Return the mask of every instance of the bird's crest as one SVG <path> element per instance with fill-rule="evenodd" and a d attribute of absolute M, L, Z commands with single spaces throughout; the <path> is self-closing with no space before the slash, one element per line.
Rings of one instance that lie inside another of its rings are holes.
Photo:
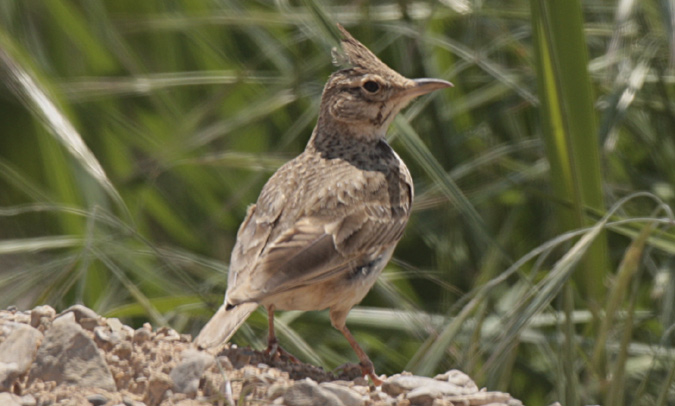
<path fill-rule="evenodd" d="M 335 47 L 332 51 L 333 62 L 335 65 L 367 70 L 381 70 L 387 72 L 393 70 L 385 64 L 366 47 L 357 40 L 341 25 L 336 24 L 343 37 L 341 41 L 342 48 L 342 52 L 338 51 Z"/>

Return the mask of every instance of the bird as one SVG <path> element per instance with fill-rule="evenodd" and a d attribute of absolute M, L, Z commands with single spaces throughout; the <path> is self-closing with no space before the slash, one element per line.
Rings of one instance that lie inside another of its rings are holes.
<path fill-rule="evenodd" d="M 373 364 L 346 326 L 348 312 L 365 297 L 390 259 L 397 244 L 402 237 L 411 212 L 414 194 L 413 180 L 404 162 L 386 141 L 386 132 L 397 113 L 416 97 L 454 85 L 446 80 L 428 78 L 408 79 L 389 67 L 338 23 L 341 34 L 342 62 L 348 65 L 330 75 L 322 93 L 317 123 L 303 152 L 279 168 L 265 184 L 255 204 L 251 205 L 238 231 L 230 262 L 224 302 L 193 341 L 200 348 L 209 349 L 225 344 L 258 306 L 264 306 L 268 314 L 268 355 L 287 354 L 279 345 L 274 329 L 274 310 L 292 310 L 311 311 L 329 309 L 331 325 L 342 333 L 357 355 L 362 373 L 378 386 L 383 382 L 375 373 Z"/>

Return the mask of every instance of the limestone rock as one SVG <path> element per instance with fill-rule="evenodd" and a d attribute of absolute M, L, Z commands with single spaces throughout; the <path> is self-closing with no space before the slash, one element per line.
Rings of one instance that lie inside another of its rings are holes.
<path fill-rule="evenodd" d="M 28 371 L 34 359 L 43 336 L 38 330 L 25 324 L 16 324 L 9 335 L 0 345 L 0 391 L 8 391 L 16 379 Z"/>
<path fill-rule="evenodd" d="M 55 316 L 56 312 L 51 306 L 46 305 L 42 306 L 35 307 L 31 312 L 31 326 L 38 329 L 43 332 L 47 328 L 48 328 Z"/>
<path fill-rule="evenodd" d="M 51 328 L 47 331 L 41 347 L 38 351 L 35 362 L 30 371 L 29 380 L 39 379 L 43 381 L 51 381 L 84 387 L 94 387 L 112 391 L 116 389 L 115 383 L 108 367 L 93 341 L 85 332 L 80 325 L 75 322 L 75 314 L 67 313 L 53 321 Z"/>
<path fill-rule="evenodd" d="M 85 306 L 80 304 L 72 305 L 59 314 L 60 316 L 64 315 L 68 313 L 73 313 L 75 317 L 76 323 L 81 323 L 82 319 L 95 319 L 99 318 L 97 313 L 91 309 Z"/>
<path fill-rule="evenodd" d="M 287 406 L 312 406 L 316 405 L 333 406 L 341 406 L 343 405 L 339 397 L 329 390 L 321 387 L 314 381 L 308 378 L 304 379 L 305 380 L 298 381 L 285 392 L 283 396 L 283 404 Z"/>
<path fill-rule="evenodd" d="M 182 361 L 173 369 L 169 375 L 173 382 L 174 390 L 180 393 L 192 394 L 196 393 L 199 387 L 199 382 L 205 370 L 215 363 L 215 358 L 211 355 L 205 352 L 192 349 L 188 349 L 181 354 Z"/>
<path fill-rule="evenodd" d="M 148 381 L 148 385 L 146 393 L 143 400 L 145 403 L 151 406 L 159 405 L 169 389 L 172 387 L 173 383 L 170 377 L 166 374 L 160 372 L 158 373 L 152 373 Z"/>
<path fill-rule="evenodd" d="M 365 400 L 362 395 L 346 386 L 333 383 L 329 382 L 325 382 L 318 385 L 322 388 L 327 390 L 331 392 L 339 398 L 341 402 L 344 406 L 365 406 Z"/>
<path fill-rule="evenodd" d="M 448 382 L 426 377 L 410 375 L 398 374 L 390 377 L 383 383 L 382 390 L 393 397 L 397 396 L 402 393 L 409 392 L 418 388 L 429 386 L 443 395 L 447 396 L 458 395 L 464 395 L 477 391 L 471 387 L 467 387 Z"/>
<path fill-rule="evenodd" d="M 7 406 L 22 406 L 22 403 L 20 401 L 21 398 L 19 396 L 5 392 L 1 392 L 3 393 L 0 393 L 0 405 Z"/>

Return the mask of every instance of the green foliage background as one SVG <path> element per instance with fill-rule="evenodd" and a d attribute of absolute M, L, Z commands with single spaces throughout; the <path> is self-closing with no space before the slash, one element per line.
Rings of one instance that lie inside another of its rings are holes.
<path fill-rule="evenodd" d="M 146 321 L 195 334 L 223 299 L 230 249 L 246 209 L 274 170 L 303 149 L 315 122 L 322 87 L 331 71 L 330 49 L 337 44 L 333 23 L 340 22 L 390 66 L 409 77 L 437 77 L 453 81 L 457 87 L 420 99 L 400 115 L 389 132 L 390 141 L 411 169 L 417 193 L 413 217 L 392 261 L 371 294 L 349 315 L 348 324 L 382 373 L 391 374 L 404 370 L 430 375 L 457 367 L 491 390 L 505 390 L 529 403 L 675 405 L 675 238 L 672 208 L 675 203 L 674 11 L 670 1 L 499 1 L 256 1 L 0 0 L 0 305 L 27 308 L 46 303 L 60 309 L 76 302 L 138 326 Z M 304 360 L 331 368 L 356 359 L 341 334 L 330 327 L 327 312 L 285 312 L 278 316 L 282 344 Z M 264 347 L 265 317 L 260 311 L 234 338 L 234 342 Z"/>

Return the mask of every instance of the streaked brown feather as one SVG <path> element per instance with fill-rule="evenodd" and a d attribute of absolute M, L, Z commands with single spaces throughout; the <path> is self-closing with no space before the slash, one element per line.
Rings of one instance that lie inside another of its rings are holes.
<path fill-rule="evenodd" d="M 376 161 L 378 169 L 365 172 L 353 164 L 363 156 L 361 144 L 350 159 L 322 159 L 320 151 L 308 150 L 279 170 L 264 188 L 254 210 L 250 212 L 240 231 L 235 251 L 248 254 L 231 263 L 230 273 L 237 275 L 234 283 L 228 287 L 228 300 L 233 304 L 249 301 L 263 302 L 266 298 L 312 283 L 317 283 L 347 275 L 361 258 L 365 261 L 398 241 L 401 237 L 409 215 L 412 196 L 411 183 L 407 170 L 389 147 L 380 150 L 382 160 Z M 294 170 L 305 161 L 312 161 L 317 169 L 303 176 Z M 291 194 L 284 184 L 306 185 L 296 188 Z M 276 185 L 276 191 L 268 190 L 269 184 Z M 279 200 L 286 201 L 285 207 L 278 204 Z M 261 241 L 266 241 L 264 248 L 260 249 Z M 390 181 L 404 184 L 392 186 Z M 398 196 L 389 194 L 395 189 Z M 382 165 L 383 159 L 389 165 Z M 258 218 L 260 212 L 264 220 Z"/>

